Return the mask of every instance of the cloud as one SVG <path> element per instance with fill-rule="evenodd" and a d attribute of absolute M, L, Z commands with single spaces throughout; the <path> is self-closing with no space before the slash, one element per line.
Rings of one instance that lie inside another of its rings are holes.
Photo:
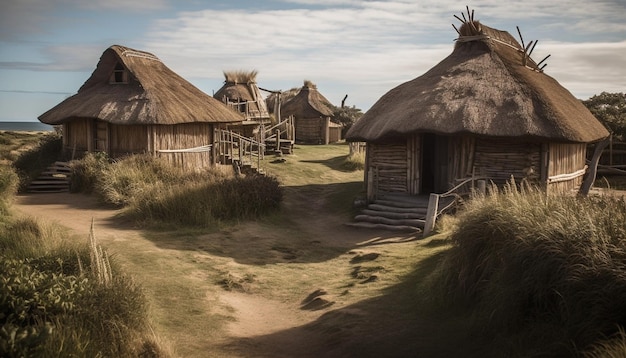
<path fill-rule="evenodd" d="M 3 0 L 0 13 L 0 40 L 7 41 L 17 41 L 34 34 L 43 34 L 50 32 L 50 28 L 72 26 L 72 22 L 68 22 L 68 19 L 58 15 L 57 13 L 66 13 L 78 10 L 95 11 L 121 11 L 139 13 L 145 13 L 151 11 L 162 10 L 168 7 L 168 0 L 148 0 L 136 1 L 118 0 L 96 1 L 72 0 Z"/>
<path fill-rule="evenodd" d="M 0 69 L 11 70 L 46 71 L 58 71 L 63 72 L 67 71 L 78 72 L 90 72 L 94 70 L 100 56 L 105 48 L 96 44 L 91 45 L 49 45 L 41 48 L 40 52 L 46 60 L 45 62 L 23 61 L 0 61 Z"/>
<path fill-rule="evenodd" d="M 536 59 L 541 59 L 550 52 L 551 56 L 547 61 L 548 65 L 544 70 L 549 75 L 556 79 L 571 92 L 579 98 L 585 99 L 602 92 L 624 92 L 626 88 L 626 69 L 623 64 L 626 63 L 626 40 L 621 42 L 583 43 L 572 43 L 548 42 L 543 44 L 547 50 L 543 50 L 539 56 L 532 55 Z"/>

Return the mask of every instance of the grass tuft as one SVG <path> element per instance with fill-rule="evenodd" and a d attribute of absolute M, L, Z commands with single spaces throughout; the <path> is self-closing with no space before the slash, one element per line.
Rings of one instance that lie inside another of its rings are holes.
<path fill-rule="evenodd" d="M 569 354 L 573 350 L 587 347 L 598 339 L 616 333 L 617 328 L 626 326 L 626 248 L 626 204 L 624 200 L 606 196 L 585 198 L 549 195 L 538 189 L 526 186 L 518 188 L 511 184 L 502 190 L 492 188 L 491 193 L 468 202 L 450 236 L 452 246 L 443 262 L 434 275 L 434 285 L 439 295 L 450 298 L 450 305 L 474 310 L 476 324 L 487 334 L 516 336 L 521 347 L 536 347 L 539 340 L 548 354 Z"/>

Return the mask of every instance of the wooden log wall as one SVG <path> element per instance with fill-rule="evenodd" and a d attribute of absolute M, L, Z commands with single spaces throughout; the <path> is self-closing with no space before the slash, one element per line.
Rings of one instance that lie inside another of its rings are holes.
<path fill-rule="evenodd" d="M 313 144 L 328 144 L 330 135 L 329 132 L 330 124 L 329 118 L 296 118 L 295 123 L 295 133 L 296 141 L 300 143 Z"/>
<path fill-rule="evenodd" d="M 368 180 L 373 180 L 373 189 L 376 194 L 380 192 L 408 192 L 407 179 L 408 166 L 407 165 L 407 146 L 405 142 L 400 143 L 386 144 L 380 144 L 368 143 L 367 148 L 367 153 L 368 169 L 371 169 L 374 177 Z"/>
<path fill-rule="evenodd" d="M 551 177 L 564 174 L 570 174 L 584 169 L 586 164 L 586 144 L 576 143 L 549 143 L 549 149 L 548 176 Z M 564 192 L 574 190 L 578 190 L 583 181 L 583 176 L 577 176 L 571 180 L 554 182 L 548 185 L 549 192 Z"/>
<path fill-rule="evenodd" d="M 474 166 L 475 174 L 479 176 L 486 176 L 492 180 L 496 185 L 504 185 L 513 176 L 517 183 L 524 179 L 534 182 L 539 182 L 541 171 L 541 143 L 519 142 L 502 139 L 477 139 L 474 156 Z"/>

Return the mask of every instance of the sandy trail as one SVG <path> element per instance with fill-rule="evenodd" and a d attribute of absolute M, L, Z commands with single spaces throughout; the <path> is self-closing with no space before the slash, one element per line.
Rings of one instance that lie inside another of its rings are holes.
<path fill-rule="evenodd" d="M 325 338 L 316 332 L 297 328 L 313 322 L 326 312 L 325 310 L 303 310 L 298 303 L 266 298 L 261 295 L 243 292 L 222 290 L 218 287 L 207 285 L 206 289 L 213 303 L 212 314 L 221 314 L 231 318 L 225 328 L 211 338 L 199 339 L 199 347 L 179 348 L 175 350 L 182 356 L 196 356 L 202 346 L 222 345 L 220 353 L 227 357 L 290 357 L 296 354 L 301 357 L 316 356 Z M 17 196 L 13 207 L 23 215 L 55 222 L 70 229 L 74 234 L 87 240 L 92 220 L 95 224 L 97 240 L 106 246 L 115 246 L 119 249 L 152 251 L 158 255 L 179 255 L 181 247 L 172 244 L 151 242 L 146 239 L 143 231 L 117 217 L 118 210 L 99 204 L 94 197 L 81 194 L 56 193 L 52 194 L 26 194 Z M 324 203 L 322 192 L 306 206 L 299 205 L 309 194 L 289 189 L 284 204 L 293 225 L 299 228 L 302 240 L 298 245 L 337 246 L 355 247 L 374 238 L 389 237 L 389 233 L 364 232 L 346 227 L 341 219 L 322 210 Z M 249 224 L 235 231 L 228 239 L 234 241 L 270 235 L 254 224 Z M 311 291 L 306 287 L 300 294 L 304 297 Z M 266 337 L 261 344 L 255 337 Z M 222 233 L 213 234 L 216 240 Z M 277 252 L 279 256 L 285 253 Z"/>

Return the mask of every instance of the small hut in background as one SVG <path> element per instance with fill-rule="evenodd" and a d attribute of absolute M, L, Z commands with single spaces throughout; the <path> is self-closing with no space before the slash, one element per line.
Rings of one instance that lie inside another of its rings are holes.
<path fill-rule="evenodd" d="M 363 141 L 367 143 L 365 179 L 369 198 L 375 198 L 380 194 L 395 192 L 410 194 L 444 193 L 468 177 L 483 177 L 497 184 L 503 184 L 513 177 L 516 181 L 527 180 L 543 186 L 548 190 L 564 191 L 579 188 L 586 170 L 586 144 L 600 141 L 610 134 L 579 100 L 543 71 L 542 61 L 536 63 L 530 56 L 532 52 L 531 44 L 521 45 L 507 32 L 491 28 L 474 21 L 472 12 L 469 19 L 463 22 L 453 52 L 423 75 L 392 89 L 378 100 L 349 131 L 345 137 L 350 141 Z"/>
<path fill-rule="evenodd" d="M 271 120 L 266 103 L 256 82 L 257 71 L 224 71 L 225 80 L 224 85 L 214 94 L 214 98 L 216 98 L 235 110 L 243 114 L 245 120 L 236 126 L 230 126 L 230 128 L 236 130 L 242 135 L 249 137 L 254 137 L 260 126 L 270 124 Z"/>
<path fill-rule="evenodd" d="M 333 106 L 317 89 L 316 85 L 306 79 L 303 86 L 300 90 L 297 95 L 285 102 L 281 109 L 281 116 L 286 117 L 293 116 L 295 120 L 295 131 L 296 141 L 301 143 L 318 144 L 327 144 L 337 142 L 341 140 L 341 133 L 342 125 L 331 121 L 334 115 Z"/>
<path fill-rule="evenodd" d="M 210 152 L 214 139 L 214 130 L 243 120 L 241 115 L 197 88 L 167 67 L 153 54 L 114 44 L 104 51 L 93 73 L 77 92 L 40 116 L 39 120 L 46 124 L 63 126 L 63 149 L 73 157 L 88 152 L 104 152 L 113 158 L 136 153 L 149 153 L 156 156 L 161 155 L 181 166 L 192 168 L 205 167 L 216 163 L 216 157 Z"/>

